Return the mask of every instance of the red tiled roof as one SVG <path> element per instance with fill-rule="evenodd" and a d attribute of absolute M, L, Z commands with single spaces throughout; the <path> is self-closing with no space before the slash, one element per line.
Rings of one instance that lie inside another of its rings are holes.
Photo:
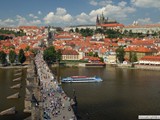
<path fill-rule="evenodd" d="M 131 52 L 129 51 L 140 52 L 144 53 L 149 52 L 153 52 L 155 51 L 151 51 L 153 50 L 148 48 L 141 46 L 143 47 L 129 47 L 125 48 L 125 52 Z"/>
<path fill-rule="evenodd" d="M 20 49 L 24 49 L 29 45 L 25 44 L 20 44 L 19 47 Z"/>
<path fill-rule="evenodd" d="M 122 24 L 117 23 L 114 23 L 110 24 L 100 24 L 100 26 L 105 27 L 124 27 L 124 25 Z"/>
<path fill-rule="evenodd" d="M 140 59 L 141 60 L 154 61 L 160 61 L 160 56 L 145 56 Z"/>
<path fill-rule="evenodd" d="M 66 49 L 62 51 L 62 55 L 79 55 L 79 53 L 77 51 L 73 50 L 66 50 Z"/>
<path fill-rule="evenodd" d="M 36 26 L 19 26 L 19 29 L 40 29 Z"/>

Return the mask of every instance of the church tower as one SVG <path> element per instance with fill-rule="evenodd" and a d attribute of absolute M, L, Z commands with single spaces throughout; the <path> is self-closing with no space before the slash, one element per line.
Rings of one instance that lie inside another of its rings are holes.
<path fill-rule="evenodd" d="M 48 46 L 52 46 L 54 38 L 54 33 L 49 29 L 52 27 L 48 26 L 48 37 L 47 39 L 48 45 L 46 46 L 50 47 Z"/>
<path fill-rule="evenodd" d="M 98 15 L 97 14 L 96 25 L 99 25 L 100 23 Z"/>

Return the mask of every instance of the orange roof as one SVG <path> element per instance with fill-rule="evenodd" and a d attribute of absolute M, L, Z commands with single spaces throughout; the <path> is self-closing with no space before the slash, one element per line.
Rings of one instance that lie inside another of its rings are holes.
<path fill-rule="evenodd" d="M 62 55 L 79 55 L 79 53 L 75 50 L 66 50 L 66 49 L 62 51 Z"/>
<path fill-rule="evenodd" d="M 105 27 L 124 27 L 124 25 L 122 24 L 117 23 L 114 23 L 110 24 L 100 24 L 100 26 Z"/>
<path fill-rule="evenodd" d="M 112 43 L 109 45 L 115 46 L 113 47 L 118 47 L 118 44 L 116 43 Z"/>
<path fill-rule="evenodd" d="M 24 43 L 25 44 L 20 44 L 19 47 L 21 49 L 25 49 L 28 45 Z"/>
<path fill-rule="evenodd" d="M 145 56 L 141 58 L 141 60 L 154 61 L 160 61 L 160 56 Z"/>
<path fill-rule="evenodd" d="M 72 38 L 72 36 L 55 36 L 55 39 L 59 39 L 66 38 Z"/>
<path fill-rule="evenodd" d="M 101 48 L 100 51 L 100 53 L 104 54 L 107 50 L 106 48 Z"/>
<path fill-rule="evenodd" d="M 144 53 L 149 52 L 154 52 L 150 49 L 148 48 L 141 46 L 143 47 L 129 47 L 125 48 L 125 52 L 131 52 L 129 51 L 140 52 Z"/>
<path fill-rule="evenodd" d="M 19 26 L 19 29 L 40 29 L 36 26 Z"/>

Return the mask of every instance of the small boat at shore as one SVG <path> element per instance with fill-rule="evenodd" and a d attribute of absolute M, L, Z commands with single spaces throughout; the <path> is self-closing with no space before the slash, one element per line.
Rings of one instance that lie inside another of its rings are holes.
<path fill-rule="evenodd" d="M 103 80 L 101 78 L 96 76 L 92 77 L 82 76 L 70 76 L 72 77 L 67 77 L 62 79 L 61 82 L 64 83 L 68 83 L 75 82 L 73 83 L 86 82 L 100 82 Z"/>

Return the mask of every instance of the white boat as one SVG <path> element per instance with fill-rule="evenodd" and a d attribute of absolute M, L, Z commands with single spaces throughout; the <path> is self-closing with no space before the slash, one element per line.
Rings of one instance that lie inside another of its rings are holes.
<path fill-rule="evenodd" d="M 65 82 L 76 82 L 74 83 L 81 82 L 100 82 L 103 80 L 101 78 L 96 76 L 92 77 L 82 76 L 70 76 L 72 77 L 67 77 L 62 79 L 61 81 L 62 83 Z"/>

